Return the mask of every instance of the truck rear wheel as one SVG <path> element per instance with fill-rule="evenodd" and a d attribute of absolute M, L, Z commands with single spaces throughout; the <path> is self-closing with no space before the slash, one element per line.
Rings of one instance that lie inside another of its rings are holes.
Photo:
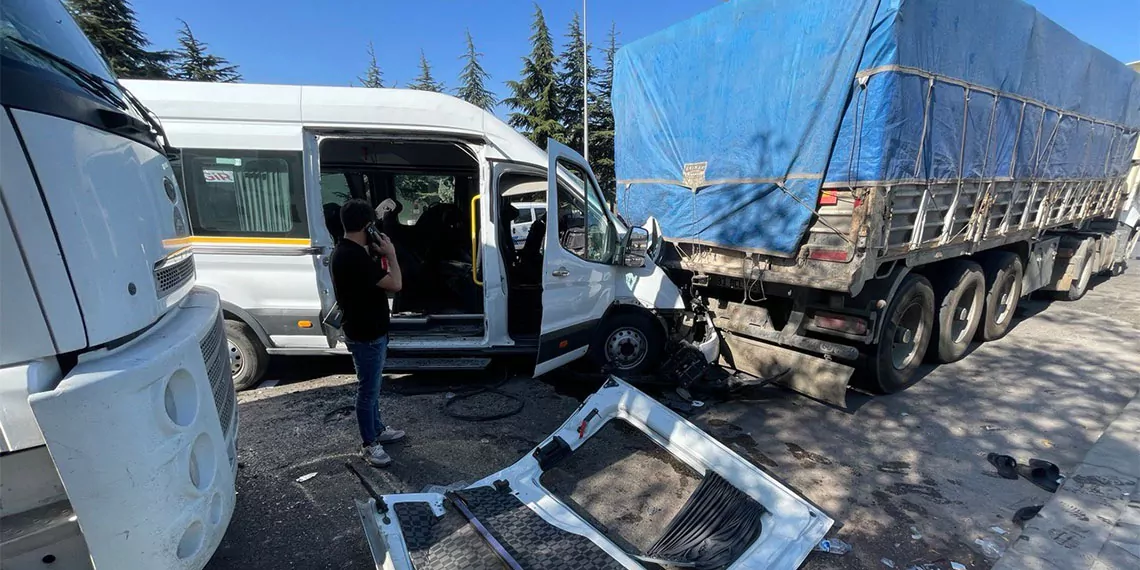
<path fill-rule="evenodd" d="M 976 336 L 978 341 L 992 341 L 1004 337 L 1010 330 L 1014 314 L 1022 293 L 1023 265 L 1019 256 L 1011 252 L 998 252 L 988 257 L 983 264 L 986 289 L 983 314 Z"/>
<path fill-rule="evenodd" d="M 921 275 L 911 274 L 905 277 L 884 314 L 885 319 L 868 360 L 868 369 L 877 389 L 883 393 L 894 393 L 908 386 L 921 362 L 930 342 L 934 316 L 934 295 L 930 282 Z"/>
<path fill-rule="evenodd" d="M 934 321 L 934 332 L 927 356 L 932 362 L 947 363 L 957 361 L 965 355 L 982 319 L 984 299 L 985 281 L 982 269 L 976 262 L 963 260 L 953 260 L 946 263 L 939 276 L 938 284 L 935 289 L 938 306 Z"/>
<path fill-rule="evenodd" d="M 268 366 L 268 353 L 252 329 L 245 323 L 234 320 L 225 320 L 224 326 L 234 386 L 236 391 L 240 391 L 253 387 L 263 378 Z"/>
<path fill-rule="evenodd" d="M 1091 238 L 1086 240 L 1087 244 L 1083 258 L 1080 265 L 1080 270 L 1076 277 L 1072 282 L 1069 289 L 1061 293 L 1061 299 L 1068 301 L 1076 301 L 1083 297 L 1086 293 L 1093 274 L 1094 254 L 1095 243 Z"/>

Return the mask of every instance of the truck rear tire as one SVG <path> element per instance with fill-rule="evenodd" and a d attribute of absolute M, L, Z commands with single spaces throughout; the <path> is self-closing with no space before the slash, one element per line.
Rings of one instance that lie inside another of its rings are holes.
<path fill-rule="evenodd" d="M 949 363 L 962 359 L 974 338 L 983 314 L 985 279 L 981 266 L 972 261 L 962 260 L 947 261 L 941 270 L 935 290 L 938 307 L 934 322 L 934 330 L 927 356 L 930 361 L 940 363 Z"/>
<path fill-rule="evenodd" d="M 267 351 L 251 328 L 243 322 L 234 320 L 225 320 L 224 326 L 230 363 L 234 386 L 236 391 L 241 391 L 252 387 L 261 381 L 267 369 L 269 357 Z"/>
<path fill-rule="evenodd" d="M 644 374 L 652 370 L 660 364 L 664 341 L 664 334 L 659 323 L 651 315 L 635 312 L 623 312 L 606 318 L 602 323 L 591 345 L 590 354 L 593 361 L 599 368 L 608 369 L 619 375 L 623 373 L 635 375 Z"/>
<path fill-rule="evenodd" d="M 1075 301 L 1081 299 L 1086 293 L 1093 274 L 1094 254 L 1095 243 L 1091 238 L 1086 240 L 1088 244 L 1080 266 L 1081 268 L 1077 276 L 1072 282 L 1069 289 L 1060 294 L 1061 299 L 1067 301 Z"/>
<path fill-rule="evenodd" d="M 1023 265 L 1019 256 L 1011 252 L 997 252 L 986 258 L 983 264 L 985 283 L 985 297 L 982 319 L 975 338 L 980 342 L 997 340 L 1005 336 L 1011 327 L 1015 311 L 1021 296 L 1023 283 Z"/>
<path fill-rule="evenodd" d="M 922 360 L 930 342 L 934 317 L 934 294 L 930 282 L 922 275 L 910 274 L 905 277 L 884 314 L 884 322 L 867 361 L 868 371 L 878 391 L 887 394 L 897 392 L 909 386 Z"/>

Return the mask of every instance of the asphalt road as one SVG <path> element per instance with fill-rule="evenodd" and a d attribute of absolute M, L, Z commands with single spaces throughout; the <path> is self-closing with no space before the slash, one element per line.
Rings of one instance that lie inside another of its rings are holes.
<path fill-rule="evenodd" d="M 1002 545 L 1019 532 L 1009 519 L 1019 507 L 1044 503 L 1049 494 L 1026 482 L 1000 479 L 984 459 L 988 451 L 1053 460 L 1063 471 L 1072 468 L 1137 390 L 1140 379 L 1140 268 L 1128 274 L 1096 283 L 1083 300 L 1071 303 L 1023 300 L 1015 327 L 1006 339 L 978 346 L 961 362 L 923 370 L 924 379 L 902 393 L 885 397 L 852 397 L 853 409 L 842 412 L 781 389 L 764 389 L 745 401 L 713 403 L 690 418 L 752 462 L 787 481 L 844 525 L 831 533 L 853 544 L 855 551 L 844 556 L 812 554 L 804 568 L 883 569 L 886 558 L 899 569 L 940 560 L 934 568 L 948 568 L 951 559 L 973 569 L 992 566 L 975 539 Z M 278 384 L 240 394 L 238 506 L 226 536 L 209 567 L 213 570 L 263 568 L 367 568 L 371 562 L 352 503 L 366 493 L 344 463 L 357 461 L 351 362 L 344 357 L 277 359 L 270 372 Z M 427 485 L 475 480 L 508 465 L 556 428 L 591 388 L 567 376 L 548 383 L 515 377 L 502 387 L 526 401 L 521 414 L 484 424 L 456 420 L 442 414 L 445 393 L 415 394 L 513 376 L 507 366 L 479 375 L 414 375 L 387 379 L 381 405 L 386 421 L 408 430 L 408 441 L 390 447 L 395 463 L 390 469 L 365 471 L 381 492 L 417 492 Z M 632 520 L 632 530 L 618 535 L 636 545 L 650 528 L 639 517 L 623 518 L 616 511 L 625 493 L 607 501 L 610 511 L 592 512 L 590 493 L 620 489 L 635 494 L 637 481 L 666 484 L 668 458 L 637 442 L 625 440 L 599 447 L 579 485 L 564 473 L 550 480 L 602 521 Z M 645 501 L 624 501 L 630 508 L 643 503 L 650 512 L 675 510 L 685 494 L 673 489 L 674 499 L 642 491 Z M 493 411 L 509 404 L 492 394 L 472 401 L 474 408 Z"/>

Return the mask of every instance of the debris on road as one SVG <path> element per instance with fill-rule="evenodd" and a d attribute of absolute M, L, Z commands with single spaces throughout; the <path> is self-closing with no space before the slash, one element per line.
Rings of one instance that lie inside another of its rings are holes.
<path fill-rule="evenodd" d="M 910 528 L 912 540 L 917 540 L 921 539 L 923 535 L 921 533 L 916 526 L 911 526 Z"/>
<path fill-rule="evenodd" d="M 826 539 L 821 540 L 813 550 L 819 552 L 823 552 L 836 555 L 843 555 L 853 550 L 852 545 L 839 539 Z"/>
<path fill-rule="evenodd" d="M 995 533 L 1003 536 L 1009 533 L 1007 531 L 1001 527 L 996 525 L 991 527 L 990 526 L 990 530 Z"/>
<path fill-rule="evenodd" d="M 973 542 L 978 546 L 985 557 L 989 559 L 996 559 L 1001 556 L 1005 549 L 1005 545 L 1001 545 L 989 539 L 978 538 Z"/>
<path fill-rule="evenodd" d="M 896 566 L 894 562 L 891 559 L 883 557 L 885 558 L 881 558 L 881 563 L 889 568 L 895 568 Z"/>
<path fill-rule="evenodd" d="M 296 482 L 303 483 L 317 476 L 317 472 L 311 472 L 296 478 Z"/>

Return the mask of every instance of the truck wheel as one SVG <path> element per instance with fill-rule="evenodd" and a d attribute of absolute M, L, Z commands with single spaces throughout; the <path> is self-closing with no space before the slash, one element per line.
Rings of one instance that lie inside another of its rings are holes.
<path fill-rule="evenodd" d="M 1061 299 L 1068 301 L 1076 301 L 1083 297 L 1086 293 L 1093 274 L 1094 257 L 1093 252 L 1095 245 L 1091 239 L 1086 241 L 1090 242 L 1080 265 L 1081 268 L 1077 278 L 1073 280 L 1068 290 L 1061 293 Z"/>
<path fill-rule="evenodd" d="M 225 320 L 224 325 L 231 368 L 235 390 L 240 391 L 253 387 L 261 380 L 265 373 L 268 365 L 268 353 L 252 329 L 243 322 L 234 320 Z"/>
<path fill-rule="evenodd" d="M 663 350 L 664 336 L 660 326 L 651 316 L 640 313 L 620 313 L 605 319 L 593 341 L 590 352 L 596 365 L 603 368 L 608 368 L 616 373 L 643 374 L 648 372 L 658 365 Z"/>
<path fill-rule="evenodd" d="M 1010 329 L 1015 311 L 1022 293 L 1023 266 L 1019 256 L 1011 252 L 998 252 L 989 257 L 983 265 L 985 281 L 985 299 L 982 319 L 976 335 L 977 341 L 992 341 L 1004 337 Z"/>
<path fill-rule="evenodd" d="M 972 261 L 960 260 L 948 261 L 939 275 L 938 284 L 935 288 L 938 309 L 934 321 L 933 340 L 928 350 L 928 357 L 932 362 L 949 363 L 961 359 L 965 354 L 982 320 L 985 285 L 985 280 L 981 266 Z"/>
<path fill-rule="evenodd" d="M 922 275 L 910 274 L 904 278 L 888 308 L 884 313 L 884 321 L 868 361 L 869 371 L 877 389 L 883 393 L 894 393 L 908 386 L 921 362 L 930 342 L 934 316 L 934 295 L 930 282 Z"/>

